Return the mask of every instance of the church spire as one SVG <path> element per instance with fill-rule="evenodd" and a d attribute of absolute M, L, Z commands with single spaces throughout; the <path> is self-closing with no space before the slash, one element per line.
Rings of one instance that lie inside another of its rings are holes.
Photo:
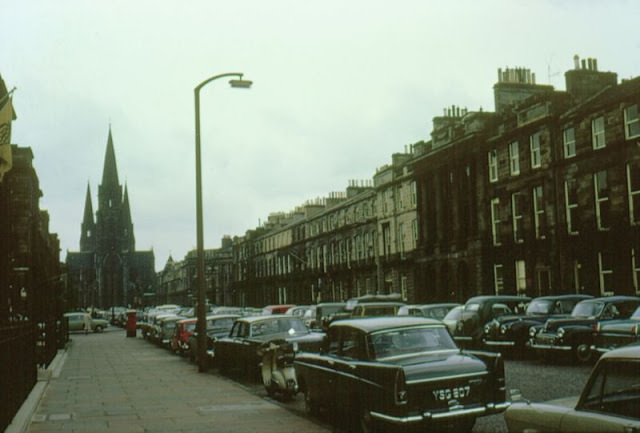
<path fill-rule="evenodd" d="M 124 240 L 123 250 L 135 251 L 135 240 L 133 230 L 133 225 L 132 221 L 128 195 L 128 188 L 125 182 L 123 203 L 122 210 L 122 223 L 124 231 Z"/>
<path fill-rule="evenodd" d="M 104 187 L 119 186 L 117 169 L 113 141 L 112 137 L 111 126 L 109 126 L 109 130 L 107 146 L 105 154 L 104 166 L 103 173 L 102 181 L 101 185 Z"/>
<path fill-rule="evenodd" d="M 81 227 L 80 251 L 92 251 L 95 247 L 94 238 L 95 230 L 95 226 L 91 195 L 89 181 L 87 184 L 83 221 Z"/>

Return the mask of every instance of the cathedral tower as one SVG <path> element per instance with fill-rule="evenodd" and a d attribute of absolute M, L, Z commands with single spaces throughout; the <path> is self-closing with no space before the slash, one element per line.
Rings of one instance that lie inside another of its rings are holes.
<path fill-rule="evenodd" d="M 83 222 L 81 226 L 80 253 L 68 252 L 67 260 L 77 306 L 98 306 L 104 308 L 115 306 L 132 306 L 141 304 L 143 293 L 153 290 L 155 275 L 153 251 L 136 252 L 128 189 L 119 183 L 112 132 L 109 128 L 101 183 L 98 187 L 98 208 L 94 219 L 90 188 L 88 184 L 86 193 Z"/>

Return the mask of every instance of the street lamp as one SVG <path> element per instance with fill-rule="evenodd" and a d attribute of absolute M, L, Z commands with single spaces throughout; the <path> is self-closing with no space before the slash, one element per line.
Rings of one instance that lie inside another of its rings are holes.
<path fill-rule="evenodd" d="M 197 319 L 196 328 L 198 333 L 197 340 L 197 352 L 199 372 L 206 372 L 207 368 L 206 349 L 206 325 L 205 302 L 205 289 L 206 285 L 204 271 L 204 254 L 202 186 L 201 159 L 200 130 L 200 101 L 199 93 L 202 88 L 209 83 L 217 79 L 225 77 L 237 77 L 229 81 L 231 87 L 240 88 L 250 88 L 252 81 L 242 79 L 243 73 L 225 73 L 208 78 L 194 88 L 195 114 L 195 136 L 196 182 L 197 250 L 197 267 L 196 271 L 198 295 L 197 296 Z"/>

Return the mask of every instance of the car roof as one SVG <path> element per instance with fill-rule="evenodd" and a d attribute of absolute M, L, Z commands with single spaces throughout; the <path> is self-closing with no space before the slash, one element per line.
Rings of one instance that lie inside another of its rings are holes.
<path fill-rule="evenodd" d="M 549 295 L 537 297 L 532 300 L 547 300 L 547 299 L 551 300 L 574 299 L 582 299 L 584 300 L 593 299 L 593 295 L 579 294 L 563 294 L 559 295 Z"/>
<path fill-rule="evenodd" d="M 635 343 L 623 347 L 612 350 L 603 354 L 600 359 L 616 358 L 635 359 L 637 360 L 640 359 L 640 344 Z"/>
<path fill-rule="evenodd" d="M 592 303 L 605 301 L 606 302 L 613 302 L 636 301 L 640 301 L 640 297 L 619 295 L 617 296 L 610 296 L 587 299 L 586 299 L 580 303 Z"/>
<path fill-rule="evenodd" d="M 357 304 L 354 308 L 354 309 L 360 307 L 376 307 L 395 306 L 405 306 L 405 304 L 400 302 L 362 302 Z"/>
<path fill-rule="evenodd" d="M 490 300 L 495 300 L 496 302 L 515 301 L 530 302 L 531 298 L 526 296 L 512 295 L 482 295 L 476 296 L 471 298 L 467 300 L 466 304 L 473 302 L 478 302 Z"/>
<path fill-rule="evenodd" d="M 335 327 L 348 326 L 356 328 L 368 333 L 391 328 L 396 328 L 421 325 L 438 325 L 445 326 L 442 322 L 438 320 L 412 316 L 387 316 L 385 317 L 376 317 L 353 319 L 345 319 L 334 322 L 329 326 L 330 329 Z"/>
<path fill-rule="evenodd" d="M 432 303 L 428 304 L 418 304 L 406 305 L 409 307 L 424 309 L 446 307 L 452 307 L 459 306 L 462 304 L 456 303 Z"/>
<path fill-rule="evenodd" d="M 256 322 L 268 320 L 272 320 L 282 318 L 290 320 L 301 320 L 299 317 L 290 315 L 280 314 L 273 315 L 251 316 L 240 317 L 236 320 L 251 324 Z"/>

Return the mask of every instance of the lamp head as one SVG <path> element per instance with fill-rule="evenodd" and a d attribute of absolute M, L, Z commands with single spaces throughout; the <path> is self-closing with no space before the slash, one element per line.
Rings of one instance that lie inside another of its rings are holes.
<path fill-rule="evenodd" d="M 252 84 L 252 81 L 250 80 L 239 79 L 229 80 L 231 87 L 236 88 L 250 88 Z"/>

